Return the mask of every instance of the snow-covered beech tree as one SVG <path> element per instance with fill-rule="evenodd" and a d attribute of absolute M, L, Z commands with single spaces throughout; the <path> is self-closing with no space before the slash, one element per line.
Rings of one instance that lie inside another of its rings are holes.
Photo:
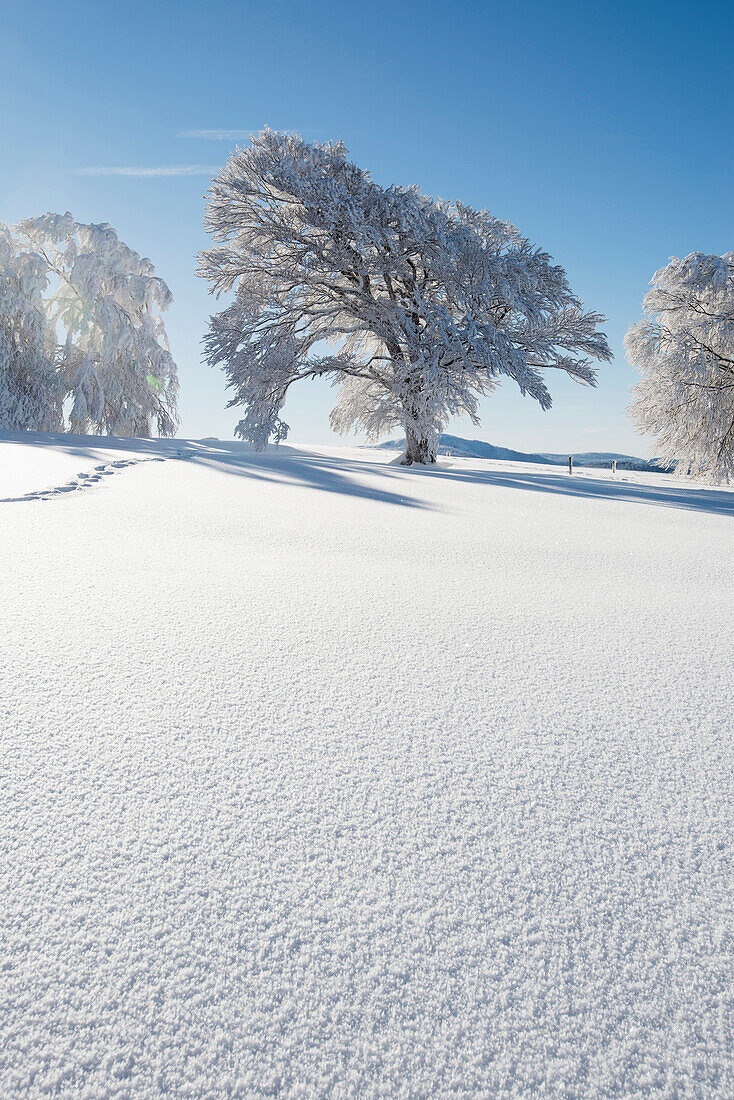
<path fill-rule="evenodd" d="M 643 374 L 636 388 L 631 414 L 639 431 L 655 435 L 660 457 L 674 465 L 678 474 L 705 475 L 719 481 L 734 479 L 734 251 L 720 256 L 693 252 L 682 260 L 674 258 L 654 275 L 643 305 L 647 318 L 631 326 L 624 341 L 629 359 Z"/>
<path fill-rule="evenodd" d="M 24 220 L 12 229 L 14 237 L 40 260 L 39 276 L 50 284 L 50 293 L 44 297 L 44 307 L 58 341 L 57 364 L 64 382 L 65 394 L 72 399 L 69 420 L 70 431 L 149 437 L 154 423 L 160 435 L 172 435 L 177 425 L 176 404 L 178 388 L 177 370 L 169 350 L 161 314 L 173 300 L 167 285 L 155 275 L 153 265 L 122 242 L 109 224 L 78 224 L 68 212 Z"/>
<path fill-rule="evenodd" d="M 7 226 L 0 224 L 0 429 L 51 431 L 62 429 L 63 383 L 55 365 L 55 345 L 54 334 L 46 316 L 42 294 L 47 284 L 45 264 L 38 255 L 20 250 Z"/>
<path fill-rule="evenodd" d="M 279 415 L 292 382 L 311 377 L 329 375 L 339 390 L 331 424 L 340 433 L 359 426 L 374 440 L 394 427 L 404 430 L 406 441 L 405 463 L 435 461 L 438 434 L 450 417 L 465 414 L 478 424 L 478 400 L 507 375 L 546 409 L 552 402 L 542 372 L 559 368 L 580 383 L 595 384 L 590 358 L 612 358 L 597 313 L 587 312 L 567 284 L 566 273 L 508 223 L 459 203 L 436 201 L 414 188 L 382 188 L 350 161 L 342 143 L 308 144 L 296 136 L 265 130 L 232 154 L 210 190 L 205 223 L 216 245 L 201 255 L 200 271 L 217 295 L 234 291 L 234 301 L 213 319 L 205 343 L 209 364 L 223 366 L 234 395 L 230 403 L 247 409 L 236 433 L 260 447 L 288 432 Z"/>

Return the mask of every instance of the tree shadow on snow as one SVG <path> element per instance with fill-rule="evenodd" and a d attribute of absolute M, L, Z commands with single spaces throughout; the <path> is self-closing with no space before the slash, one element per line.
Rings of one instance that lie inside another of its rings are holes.
<path fill-rule="evenodd" d="M 449 480 L 462 483 L 599 500 L 613 500 L 730 516 L 734 515 L 734 492 L 689 486 L 670 477 L 669 484 L 652 485 L 626 480 L 623 471 L 614 478 L 587 477 L 580 471 L 572 476 L 554 472 L 496 468 L 495 464 L 484 469 L 440 465 L 436 467 L 406 467 L 390 465 L 389 452 L 372 461 L 367 457 L 351 458 L 345 454 L 330 455 L 284 445 L 270 447 L 262 453 L 240 442 L 214 439 L 137 439 L 24 432 L 1 432 L 0 441 L 46 447 L 99 462 L 106 452 L 117 451 L 173 460 L 182 460 L 230 475 L 281 484 L 301 485 L 320 491 L 353 496 L 414 509 L 435 510 L 440 506 L 407 493 L 408 477 Z M 385 487 L 364 484 L 365 474 L 373 481 L 379 477 Z"/>
<path fill-rule="evenodd" d="M 670 485 L 651 485 L 627 481 L 623 472 L 615 478 L 586 477 L 580 472 L 571 476 L 553 472 L 529 472 L 491 468 L 484 470 L 445 467 L 395 466 L 383 460 L 374 461 L 364 458 L 352 459 L 344 455 L 325 455 L 283 445 L 268 448 L 266 452 L 255 452 L 236 442 L 221 441 L 200 443 L 191 441 L 188 445 L 194 453 L 190 456 L 194 461 L 225 472 L 253 478 L 304 485 L 321 490 L 359 496 L 416 508 L 431 509 L 437 506 L 401 492 L 367 486 L 352 477 L 367 474 L 405 485 L 405 475 L 453 480 L 467 484 L 485 484 L 489 486 L 583 498 L 645 504 L 723 515 L 734 515 L 734 492 L 684 485 L 670 477 Z"/>
<path fill-rule="evenodd" d="M 648 485 L 624 480 L 624 475 L 606 479 L 587 477 L 580 473 L 571 476 L 553 473 L 510 471 L 491 469 L 486 471 L 445 468 L 425 468 L 411 468 L 423 475 L 452 479 L 464 483 L 486 484 L 491 486 L 581 498 L 647 504 L 714 514 L 734 516 L 734 492 L 697 487 L 689 487 L 671 479 L 670 485 Z"/>
<path fill-rule="evenodd" d="M 327 455 L 281 445 L 259 453 L 240 444 L 223 441 L 201 443 L 191 440 L 187 445 L 190 451 L 186 457 L 194 463 L 231 475 L 282 484 L 300 485 L 320 491 L 342 494 L 415 509 L 433 510 L 431 503 L 410 496 L 400 489 L 396 491 L 365 484 L 358 476 L 367 474 L 387 479 L 395 479 L 396 469 L 381 463 Z"/>
<path fill-rule="evenodd" d="M 320 491 L 335 493 L 421 510 L 432 510 L 432 504 L 407 494 L 401 485 L 395 492 L 364 483 L 364 474 L 388 479 L 395 479 L 396 469 L 379 461 L 352 460 L 345 456 L 334 457 L 285 445 L 271 446 L 264 452 L 257 452 L 249 446 L 238 441 L 175 439 L 145 439 L 28 432 L 1 432 L 0 442 L 36 447 L 43 446 L 78 458 L 98 462 L 111 451 L 149 458 L 182 460 L 230 475 L 281 484 L 301 485 Z M 45 491 L 10 498 L 3 502 L 36 499 L 49 494 Z"/>

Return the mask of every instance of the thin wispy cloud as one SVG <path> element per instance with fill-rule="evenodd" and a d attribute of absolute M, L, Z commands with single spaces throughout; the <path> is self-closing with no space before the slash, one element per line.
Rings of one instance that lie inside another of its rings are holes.
<path fill-rule="evenodd" d="M 75 169 L 75 174 L 83 176 L 114 176 L 137 177 L 210 176 L 217 175 L 221 169 L 221 165 L 184 164 L 186 165 L 163 165 L 146 167 L 106 166 L 92 166 Z"/>
<path fill-rule="evenodd" d="M 261 127 L 254 127 L 250 129 L 203 129 L 187 130 L 178 134 L 179 137 L 186 138 L 193 138 L 211 140 L 248 140 L 252 134 L 260 131 Z"/>

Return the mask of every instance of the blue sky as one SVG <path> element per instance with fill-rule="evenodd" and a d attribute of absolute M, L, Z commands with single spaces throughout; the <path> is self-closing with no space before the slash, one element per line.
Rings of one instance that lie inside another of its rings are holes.
<path fill-rule="evenodd" d="M 465 201 L 509 219 L 567 269 L 572 286 L 589 307 L 604 312 L 616 360 L 601 368 L 599 388 L 592 391 L 551 376 L 555 407 L 545 414 L 507 384 L 483 405 L 481 429 L 456 421 L 449 430 L 520 449 L 569 451 L 609 449 L 646 453 L 649 442 L 635 435 L 624 414 L 636 373 L 625 363 L 621 340 L 628 324 L 638 318 L 647 281 L 671 255 L 732 250 L 734 9 L 730 3 L 483 3 L 209 2 L 46 3 L 0 0 L 4 44 L 0 83 L 0 221 L 68 208 L 79 221 L 109 221 L 128 244 L 150 257 L 175 294 L 167 325 L 181 380 L 182 435 L 230 437 L 239 413 L 227 408 L 222 375 L 201 363 L 200 339 L 215 304 L 195 274 L 195 254 L 206 242 L 201 223 L 208 170 L 223 164 L 233 139 L 189 135 L 195 131 L 296 130 L 308 139 L 342 138 L 356 161 L 380 183 L 418 184 L 428 193 Z M 327 427 L 332 389 L 317 382 L 293 388 L 285 413 L 295 441 L 338 442 Z M 158 170 L 160 174 L 101 174 L 87 169 Z"/>

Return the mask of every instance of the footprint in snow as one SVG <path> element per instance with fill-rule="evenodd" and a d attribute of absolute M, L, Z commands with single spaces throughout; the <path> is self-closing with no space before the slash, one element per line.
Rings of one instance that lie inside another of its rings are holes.
<path fill-rule="evenodd" d="M 167 459 L 161 457 L 121 460 L 95 466 L 92 471 L 84 471 L 79 473 L 75 479 L 64 485 L 31 492 L 20 496 L 9 498 L 0 498 L 0 503 L 10 503 L 37 500 L 47 500 L 61 493 L 68 493 L 91 487 L 101 480 L 102 476 L 111 476 L 124 468 L 146 462 L 162 462 Z M 177 452 L 176 457 L 189 457 L 194 452 Z"/>

